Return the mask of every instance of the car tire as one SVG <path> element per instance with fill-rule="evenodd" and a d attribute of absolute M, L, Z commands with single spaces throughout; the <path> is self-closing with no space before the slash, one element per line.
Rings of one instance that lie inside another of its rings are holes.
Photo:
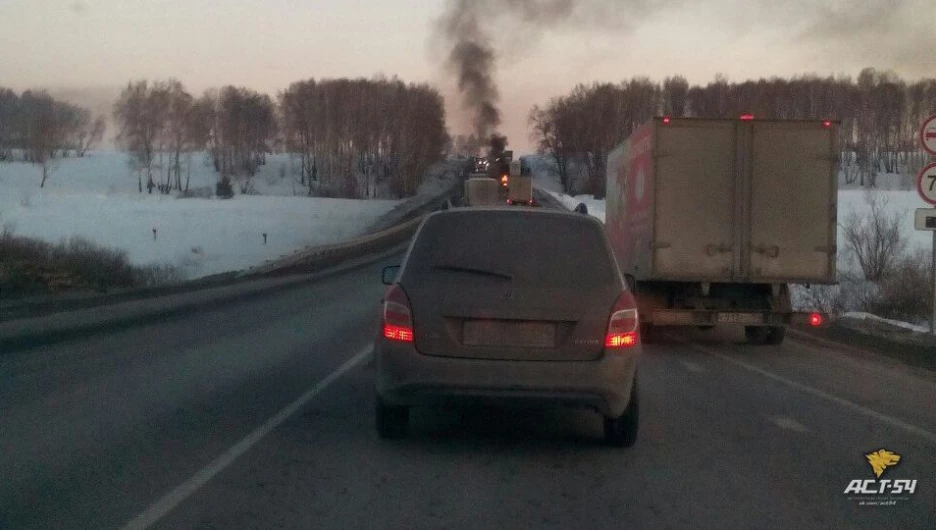
<path fill-rule="evenodd" d="M 774 345 L 778 345 L 783 343 L 785 336 L 786 327 L 782 326 L 774 326 L 768 328 L 768 334 L 766 344 Z"/>
<path fill-rule="evenodd" d="M 400 439 L 406 436 L 409 420 L 409 407 L 388 405 L 378 398 L 376 405 L 376 425 L 379 436 L 384 439 Z"/>
<path fill-rule="evenodd" d="M 636 443 L 639 426 L 639 402 L 636 378 L 633 383 L 630 401 L 627 408 L 621 416 L 615 418 L 607 417 L 604 418 L 604 429 L 605 441 L 610 445 L 618 447 L 632 447 Z"/>
<path fill-rule="evenodd" d="M 662 329 L 659 327 L 649 323 L 641 324 L 640 333 L 641 342 L 647 344 L 659 343 L 662 339 Z"/>
<path fill-rule="evenodd" d="M 770 333 L 769 328 L 761 326 L 745 326 L 745 336 L 749 344 L 756 345 L 762 345 L 767 343 Z"/>

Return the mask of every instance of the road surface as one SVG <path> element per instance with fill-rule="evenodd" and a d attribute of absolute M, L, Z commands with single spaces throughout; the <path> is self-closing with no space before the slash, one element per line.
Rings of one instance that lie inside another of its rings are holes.
<path fill-rule="evenodd" d="M 729 329 L 670 336 L 667 342 L 646 347 L 638 375 L 642 394 L 641 433 L 636 447 L 626 450 L 602 445 L 600 418 L 592 412 L 571 410 L 417 409 L 410 438 L 393 442 L 378 439 L 373 424 L 372 366 L 369 345 L 376 328 L 381 266 L 396 263 L 394 258 L 290 291 L 189 316 L 0 357 L 0 528 L 243 528 L 557 527 L 566 528 L 814 528 L 819 527 L 936 528 L 936 383 L 933 378 L 882 360 L 860 358 L 790 340 L 784 346 L 750 347 Z M 851 480 L 875 478 L 863 454 L 882 448 L 898 453 L 902 460 L 882 478 L 918 480 L 915 493 L 893 506 L 863 507 L 843 493 Z"/>

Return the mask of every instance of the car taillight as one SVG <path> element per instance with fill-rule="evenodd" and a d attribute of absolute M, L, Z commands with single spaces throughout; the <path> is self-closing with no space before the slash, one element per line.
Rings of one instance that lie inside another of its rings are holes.
<path fill-rule="evenodd" d="M 740 120 L 747 121 L 755 120 L 754 119 L 754 115 L 749 113 L 745 113 L 747 114 L 743 114 L 740 116 Z"/>
<path fill-rule="evenodd" d="M 382 314 L 382 328 L 383 336 L 388 339 L 405 342 L 413 342 L 414 338 L 412 316 L 409 301 L 401 286 L 397 284 L 392 286 L 385 295 Z"/>
<path fill-rule="evenodd" d="M 629 292 L 624 292 L 618 298 L 612 310 L 605 339 L 605 348 L 618 349 L 630 348 L 638 344 L 639 340 L 638 323 L 638 314 L 633 297 Z"/>

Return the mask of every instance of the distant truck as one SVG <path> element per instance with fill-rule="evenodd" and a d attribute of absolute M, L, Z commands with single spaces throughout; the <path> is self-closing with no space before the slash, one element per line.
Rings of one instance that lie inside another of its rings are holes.
<path fill-rule="evenodd" d="M 782 343 L 787 323 L 821 324 L 823 315 L 793 312 L 788 284 L 835 284 L 836 259 L 838 122 L 753 120 L 746 116 L 739 120 L 657 118 L 641 126 L 607 157 L 606 230 L 620 268 L 636 294 L 645 341 L 655 341 L 661 326 L 698 326 L 707 328 L 719 324 L 742 324 L 750 344 Z"/>
<path fill-rule="evenodd" d="M 473 176 L 465 181 L 464 196 L 466 206 L 495 206 L 503 204 L 501 197 L 501 185 L 497 179 L 487 177 L 482 175 Z"/>
<path fill-rule="evenodd" d="M 507 182 L 507 205 L 521 205 L 534 206 L 532 176 L 527 172 L 522 171 L 520 160 L 510 161 L 510 173 Z"/>

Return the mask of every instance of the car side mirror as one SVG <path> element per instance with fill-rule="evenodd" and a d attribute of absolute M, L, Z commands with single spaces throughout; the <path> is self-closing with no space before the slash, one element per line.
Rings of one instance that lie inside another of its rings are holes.
<path fill-rule="evenodd" d="M 382 283 L 385 285 L 392 285 L 394 282 L 400 270 L 400 266 L 388 266 L 383 268 L 382 273 Z"/>

